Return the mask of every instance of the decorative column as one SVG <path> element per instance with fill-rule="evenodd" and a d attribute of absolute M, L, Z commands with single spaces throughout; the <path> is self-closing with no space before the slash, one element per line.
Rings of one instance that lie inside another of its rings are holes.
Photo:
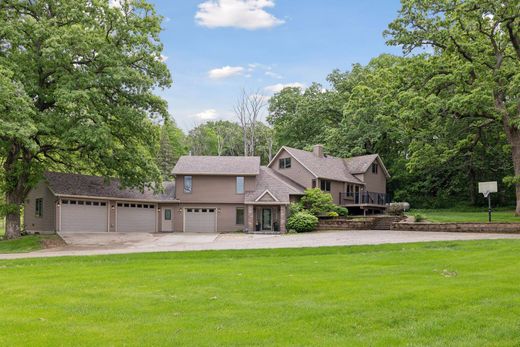
<path fill-rule="evenodd" d="M 252 205 L 246 205 L 247 207 L 247 230 L 248 232 L 252 232 L 255 230 L 254 215 L 254 206 Z"/>
<path fill-rule="evenodd" d="M 280 208 L 280 231 L 281 233 L 285 233 L 286 231 L 286 207 L 285 205 L 281 205 Z"/>

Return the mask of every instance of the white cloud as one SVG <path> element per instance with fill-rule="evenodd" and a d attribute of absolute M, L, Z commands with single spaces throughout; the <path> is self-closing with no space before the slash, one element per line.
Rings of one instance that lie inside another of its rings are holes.
<path fill-rule="evenodd" d="M 217 110 L 213 109 L 208 109 L 193 115 L 193 117 L 203 121 L 212 120 L 217 118 L 218 117 L 218 113 Z"/>
<path fill-rule="evenodd" d="M 251 30 L 273 27 L 284 23 L 286 21 L 277 18 L 264 9 L 274 7 L 274 0 L 207 0 L 198 5 L 198 10 L 195 16 L 196 22 L 200 25 L 210 28 L 227 27 L 232 27 Z"/>
<path fill-rule="evenodd" d="M 284 89 L 288 87 L 305 88 L 305 85 L 301 83 L 297 82 L 293 82 L 295 83 L 290 83 L 284 84 L 280 83 L 272 85 L 270 85 L 264 88 L 267 92 L 273 93 L 277 93 Z"/>
<path fill-rule="evenodd" d="M 265 74 L 266 75 L 273 78 L 278 79 L 282 79 L 283 77 L 283 76 L 279 74 L 269 70 L 270 71 L 266 71 Z"/>
<path fill-rule="evenodd" d="M 240 66 L 233 67 L 231 66 L 225 66 L 221 68 L 216 68 L 209 71 L 208 74 L 210 78 L 215 79 L 220 79 L 230 77 L 234 75 L 241 74 L 244 70 L 244 68 Z"/>

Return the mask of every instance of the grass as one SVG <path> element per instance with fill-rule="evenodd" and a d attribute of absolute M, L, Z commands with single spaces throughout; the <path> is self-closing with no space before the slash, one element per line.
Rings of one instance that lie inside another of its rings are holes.
<path fill-rule="evenodd" d="M 483 208 L 481 209 L 464 210 L 448 209 L 412 209 L 407 215 L 413 216 L 419 214 L 423 215 L 427 221 L 436 222 L 488 222 L 488 217 L 487 208 Z M 508 209 L 499 209 L 492 212 L 492 222 L 515 222 L 520 223 L 520 217 L 516 217 L 514 210 Z"/>
<path fill-rule="evenodd" d="M 0 346 L 97 346 L 101 345 L 156 346 L 186 345 L 203 346 L 275 345 L 364 346 L 412 345 L 421 346 L 515 346 L 520 340 L 520 321 L 519 268 L 520 240 L 502 240 L 323 248 L 140 254 L 85 257 L 73 257 L 0 261 Z"/>
<path fill-rule="evenodd" d="M 36 235 L 27 235 L 29 236 L 24 236 L 18 239 L 12 240 L 0 240 L 0 254 L 5 253 L 18 253 L 29 252 L 38 250 L 42 248 L 42 236 Z"/>

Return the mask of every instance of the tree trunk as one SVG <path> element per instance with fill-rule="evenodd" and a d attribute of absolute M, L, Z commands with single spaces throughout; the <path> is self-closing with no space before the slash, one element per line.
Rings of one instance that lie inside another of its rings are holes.
<path fill-rule="evenodd" d="M 20 205 L 13 202 L 11 197 L 8 195 L 6 199 L 7 204 L 13 204 L 13 208 L 9 207 L 6 216 L 5 234 L 4 239 L 15 239 L 21 237 L 21 230 L 20 209 Z"/>
<path fill-rule="evenodd" d="M 514 173 L 517 180 L 520 179 L 520 131 L 517 130 L 512 132 L 517 136 L 513 139 L 512 148 L 512 156 L 514 169 Z M 517 181 L 516 185 L 516 209 L 515 211 L 517 216 L 520 216 L 520 182 Z"/>

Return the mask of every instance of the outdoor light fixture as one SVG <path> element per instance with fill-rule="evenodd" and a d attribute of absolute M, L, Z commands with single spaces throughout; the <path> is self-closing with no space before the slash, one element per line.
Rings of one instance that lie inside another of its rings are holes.
<path fill-rule="evenodd" d="M 115 210 L 115 205 L 112 205 L 111 208 L 113 210 Z"/>
<path fill-rule="evenodd" d="M 158 209 L 158 212 L 162 211 L 161 210 L 160 206 Z"/>
<path fill-rule="evenodd" d="M 178 211 L 180 213 L 182 213 L 182 208 L 179 208 Z"/>

